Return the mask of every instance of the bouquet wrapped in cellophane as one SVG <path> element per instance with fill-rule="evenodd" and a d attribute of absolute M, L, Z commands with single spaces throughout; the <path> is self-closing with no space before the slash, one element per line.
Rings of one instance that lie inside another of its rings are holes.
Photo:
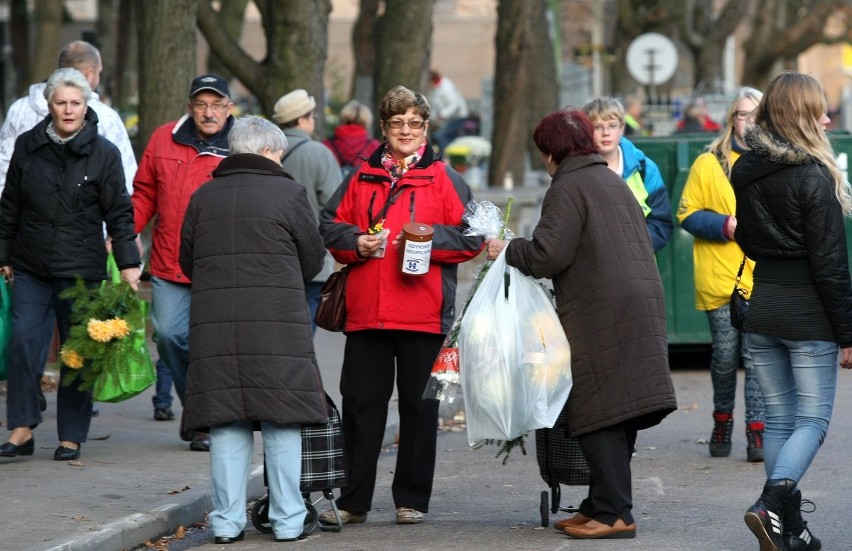
<path fill-rule="evenodd" d="M 458 339 L 462 320 L 475 293 L 493 262 L 487 259 L 475 275 L 473 284 L 461 310 L 457 315 L 451 328 L 444 340 L 442 347 L 433 365 L 432 371 L 423 396 L 424 399 L 431 399 L 453 403 L 460 391 L 459 358 Z M 504 217 L 499 208 L 487 201 L 477 202 L 471 201 L 467 206 L 462 218 L 468 226 L 464 234 L 489 238 L 493 237 L 510 239 L 515 235 L 506 227 L 513 200 L 510 196 Z"/>
<path fill-rule="evenodd" d="M 60 350 L 60 359 L 68 369 L 62 381 L 63 385 L 77 384 L 80 391 L 91 391 L 93 400 L 104 402 L 120 402 L 141 393 L 157 380 L 147 346 L 145 329 L 148 307 L 148 303 L 138 298 L 134 290 L 125 282 L 120 281 L 114 262 L 110 255 L 112 279 L 95 288 L 90 288 L 79 278 L 75 286 L 63 291 L 61 297 L 73 299 L 70 334 Z"/>

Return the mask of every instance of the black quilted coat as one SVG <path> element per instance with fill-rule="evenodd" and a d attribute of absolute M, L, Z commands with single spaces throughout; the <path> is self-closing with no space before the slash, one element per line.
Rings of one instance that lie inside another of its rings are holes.
<path fill-rule="evenodd" d="M 747 256 L 755 261 L 754 283 L 746 326 L 747 331 L 796 340 L 815 340 L 835 342 L 844 347 L 852 346 L 852 297 L 843 214 L 827 169 L 802 149 L 754 125 L 747 132 L 745 138 L 751 150 L 740 157 L 732 168 L 732 180 L 737 202 L 735 239 Z"/>
<path fill-rule="evenodd" d="M 328 411 L 315 353 L 304 287 L 322 268 L 325 251 L 304 187 L 289 179 L 279 164 L 258 155 L 238 154 L 225 158 L 214 172 L 214 179 L 197 189 L 189 202 L 182 229 L 180 266 L 192 280 L 189 349 L 190 357 L 183 429 L 207 431 L 211 427 L 238 421 L 264 421 L 301 424 L 327 423 Z"/>
<path fill-rule="evenodd" d="M 507 263 L 536 278 L 551 278 L 555 289 L 557 312 L 571 347 L 573 386 L 567 402 L 569 435 L 576 436 L 618 424 L 630 422 L 638 429 L 654 426 L 677 407 L 668 363 L 666 317 L 662 284 L 642 211 L 623 179 L 607 168 L 600 155 L 567 157 L 562 161 L 544 198 L 540 220 L 530 240 L 517 238 L 509 242 L 506 251 Z"/>
<path fill-rule="evenodd" d="M 138 265 L 140 261 L 134 229 L 133 207 L 125 185 L 125 177 L 118 148 L 97 133 L 98 118 L 91 108 L 86 113 L 86 124 L 74 138 L 63 145 L 52 142 L 46 132 L 51 116 L 47 117 L 17 139 L 0 205 L 0 263 L 42 277 L 81 277 L 88 280 L 106 279 L 106 251 L 103 232 L 104 221 L 111 237 L 114 254 L 120 268 Z"/>

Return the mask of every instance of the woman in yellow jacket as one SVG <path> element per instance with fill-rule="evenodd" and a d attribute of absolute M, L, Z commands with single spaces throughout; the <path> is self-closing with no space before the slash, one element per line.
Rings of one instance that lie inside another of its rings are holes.
<path fill-rule="evenodd" d="M 743 136 L 763 93 L 751 88 L 741 88 L 727 110 L 724 131 L 692 165 L 679 205 L 677 217 L 682 227 L 694 236 L 693 259 L 697 309 L 706 311 L 710 326 L 712 342 L 711 376 L 714 406 L 714 427 L 709 443 L 709 454 L 714 457 L 730 456 L 737 371 L 742 360 L 745 370 L 745 413 L 748 462 L 763 461 L 763 434 L 765 414 L 762 395 L 754 371 L 747 345 L 747 334 L 740 334 L 730 323 L 730 297 L 739 267 L 745 255 L 734 240 L 736 203 L 730 180 L 731 168 L 741 153 L 747 150 Z M 751 291 L 753 262 L 747 258 L 740 284 L 746 291 Z"/>

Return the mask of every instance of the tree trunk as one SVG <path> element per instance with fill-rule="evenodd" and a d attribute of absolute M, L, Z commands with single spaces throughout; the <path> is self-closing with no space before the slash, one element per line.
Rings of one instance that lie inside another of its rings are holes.
<path fill-rule="evenodd" d="M 19 97 L 25 94 L 31 82 L 31 71 L 29 42 L 30 38 L 29 25 L 29 18 L 27 10 L 27 0 L 10 0 L 10 41 L 12 48 L 12 65 L 14 73 L 14 96 Z"/>
<path fill-rule="evenodd" d="M 375 49 L 373 38 L 378 15 L 379 0 L 361 0 L 359 13 L 352 30 L 352 48 L 354 56 L 354 67 L 350 97 L 372 108 L 375 114 L 377 106 L 373 104 L 373 84 Z"/>
<path fill-rule="evenodd" d="M 319 107 L 316 134 L 323 135 L 324 120 L 322 107 L 325 103 L 323 78 L 327 54 L 328 22 L 331 7 L 331 0 L 316 0 L 310 3 L 299 0 L 254 0 L 260 12 L 267 45 L 267 55 L 260 63 L 254 60 L 229 36 L 218 29 L 218 20 L 210 0 L 199 0 L 198 26 L 216 56 L 257 98 L 265 115 L 271 119 L 275 102 L 284 94 L 294 89 L 303 88 L 316 98 Z"/>
<path fill-rule="evenodd" d="M 532 159 L 538 162 L 537 150 L 529 145 L 534 127 L 543 116 L 558 109 L 558 88 L 555 63 L 547 18 L 547 8 L 544 0 L 499 0 L 498 8 L 494 94 L 494 120 L 492 140 L 492 153 L 489 166 L 489 186 L 496 187 L 501 185 L 509 172 L 515 185 L 522 185 L 526 167 L 526 155 L 528 151 L 537 151 Z"/>
<path fill-rule="evenodd" d="M 146 0 L 146 2 L 134 2 L 138 27 L 139 57 L 139 129 L 138 140 L 140 144 L 146 144 L 151 134 L 156 127 L 180 116 L 187 111 L 187 100 L 190 82 L 195 75 L 196 59 L 196 44 L 195 25 L 197 6 L 197 0 Z"/>
<path fill-rule="evenodd" d="M 130 110 L 134 101 L 138 102 L 137 92 L 138 88 L 138 63 L 139 56 L 137 34 L 137 21 L 134 13 L 133 2 L 129 0 L 119 0 L 117 28 L 122 29 L 122 32 L 117 34 L 116 47 L 115 84 L 115 92 L 113 96 L 113 103 L 120 110 Z"/>
<path fill-rule="evenodd" d="M 221 32 L 225 33 L 233 40 L 238 43 L 240 40 L 244 22 L 246 7 L 249 0 L 230 0 L 227 2 L 222 2 L 218 14 L 218 26 Z M 220 61 L 213 50 L 209 50 L 207 64 L 209 72 L 218 74 L 229 80 L 234 77 L 233 73 Z"/>
<path fill-rule="evenodd" d="M 384 14 L 378 18 L 375 28 L 375 39 L 374 98 L 372 104 L 378 106 L 386 93 L 395 86 L 402 85 L 416 92 L 425 93 L 426 77 L 430 63 L 431 53 L 433 0 L 386 0 Z"/>
<path fill-rule="evenodd" d="M 98 92 L 102 100 L 107 101 L 112 98 L 115 91 L 116 74 L 117 44 L 116 23 L 119 11 L 117 4 L 121 0 L 98 0 L 97 4 L 98 8 L 96 24 L 97 45 L 101 54 L 103 69 L 100 78 Z"/>
<path fill-rule="evenodd" d="M 525 145 L 531 168 L 535 170 L 545 169 L 539 152 L 532 139 L 533 132 L 539 121 L 547 115 L 559 109 L 559 94 L 560 84 L 557 79 L 559 74 L 554 49 L 553 35 L 558 17 L 550 11 L 547 0 L 534 0 L 529 3 L 532 12 L 527 24 L 527 32 L 530 39 L 529 66 L 529 77 L 527 81 L 528 110 L 526 124 L 526 131 L 521 137 L 521 142 Z M 516 177 L 516 182 L 523 182 Z"/>
<path fill-rule="evenodd" d="M 59 40 L 62 24 L 62 19 L 64 4 L 62 0 L 35 0 L 35 10 L 33 16 L 36 41 L 33 50 L 36 54 L 32 60 L 32 71 L 31 78 L 36 81 L 42 81 L 58 68 L 58 60 L 60 47 Z"/>

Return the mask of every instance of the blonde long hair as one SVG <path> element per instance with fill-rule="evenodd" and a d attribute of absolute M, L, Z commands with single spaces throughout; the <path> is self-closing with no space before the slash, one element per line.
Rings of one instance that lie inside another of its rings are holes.
<path fill-rule="evenodd" d="M 821 84 L 812 76 L 793 71 L 788 71 L 779 74 L 770 82 L 756 111 L 755 124 L 805 151 L 825 166 L 834 182 L 835 194 L 846 216 L 852 216 L 852 190 L 843 175 L 835 159 L 833 148 L 819 120 L 827 111 L 827 99 Z"/>
<path fill-rule="evenodd" d="M 708 149 L 719 161 L 728 179 L 730 179 L 732 167 L 730 161 L 730 154 L 732 150 L 732 144 L 734 137 L 736 112 L 738 103 L 744 99 L 751 99 L 757 106 L 762 99 L 763 93 L 754 88 L 748 87 L 743 87 L 738 90 L 736 95 L 730 104 L 726 112 L 725 127 L 722 133 L 709 144 Z"/>

